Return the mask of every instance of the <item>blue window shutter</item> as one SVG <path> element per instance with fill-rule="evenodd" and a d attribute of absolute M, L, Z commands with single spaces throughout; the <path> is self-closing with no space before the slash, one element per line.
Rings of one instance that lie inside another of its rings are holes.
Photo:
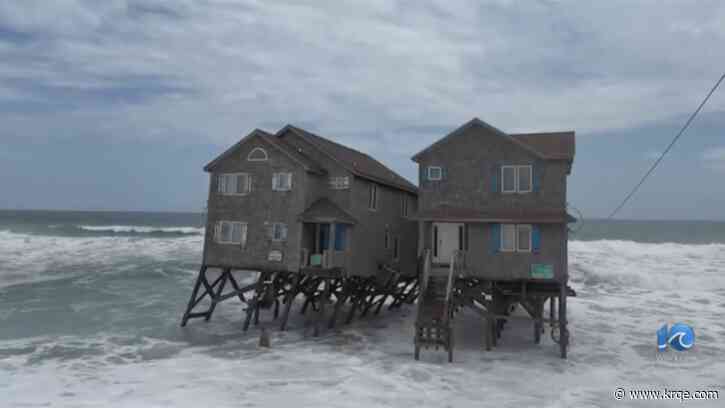
<path fill-rule="evenodd" d="M 491 253 L 494 254 L 499 252 L 501 244 L 500 240 L 501 238 L 501 224 L 491 224 L 490 248 Z"/>
<path fill-rule="evenodd" d="M 496 165 L 493 165 L 491 171 L 491 192 L 498 192 L 498 186 L 499 182 L 498 182 L 500 171 L 500 166 Z"/>
<path fill-rule="evenodd" d="M 420 181 L 422 182 L 427 181 L 428 177 L 428 167 L 425 167 L 421 166 L 421 170 Z"/>
<path fill-rule="evenodd" d="M 340 251 L 345 250 L 346 236 L 346 225 L 342 224 L 335 224 L 335 250 Z"/>
<path fill-rule="evenodd" d="M 536 163 L 532 164 L 532 188 L 533 192 L 538 192 L 540 189 L 541 178 L 540 171 L 542 167 L 539 163 Z"/>
<path fill-rule="evenodd" d="M 538 225 L 533 225 L 532 228 L 532 249 L 534 253 L 538 253 L 540 252 L 541 242 L 541 234 L 540 229 Z"/>

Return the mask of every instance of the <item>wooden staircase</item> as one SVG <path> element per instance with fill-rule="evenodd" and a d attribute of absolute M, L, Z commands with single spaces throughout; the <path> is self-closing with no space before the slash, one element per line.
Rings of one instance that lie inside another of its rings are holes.
<path fill-rule="evenodd" d="M 457 270 L 456 263 L 458 256 L 454 255 L 449 267 L 432 266 L 430 250 L 427 250 L 423 257 L 423 264 L 421 280 L 421 289 L 418 304 L 417 316 L 415 326 L 415 360 L 419 359 L 421 347 L 428 348 L 433 346 L 436 350 L 441 347 L 448 352 L 448 360 L 452 363 L 453 353 L 453 329 L 452 324 L 454 308 L 453 303 L 454 276 Z"/>

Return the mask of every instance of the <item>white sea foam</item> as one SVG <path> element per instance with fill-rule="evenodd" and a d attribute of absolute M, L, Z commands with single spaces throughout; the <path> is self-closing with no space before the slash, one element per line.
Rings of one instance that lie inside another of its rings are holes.
<path fill-rule="evenodd" d="M 35 235 L 0 231 L 0 287 L 24 283 L 57 279 L 89 272 L 100 273 L 122 267 L 125 263 L 147 261 L 164 261 L 199 262 L 203 244 L 203 235 L 191 235 L 173 239 L 163 238 L 111 237 L 76 237 Z"/>
<path fill-rule="evenodd" d="M 725 288 L 725 244 L 642 243 L 629 241 L 602 240 L 598 241 L 570 241 L 570 277 L 575 282 L 580 282 L 586 286 L 605 286 L 619 290 L 649 290 L 653 289 L 684 290 L 699 290 L 716 287 Z"/>
<path fill-rule="evenodd" d="M 204 228 L 190 227 L 166 227 L 144 226 L 112 225 L 105 225 L 101 226 L 95 225 L 80 225 L 78 228 L 85 231 L 97 232 L 120 233 L 135 233 L 139 234 L 162 233 L 196 234 L 202 235 L 204 232 Z"/>
<path fill-rule="evenodd" d="M 414 307 L 359 321 L 317 338 L 307 337 L 304 317 L 292 312 L 290 332 L 271 331 L 273 348 L 264 351 L 256 349 L 257 329 L 244 334 L 240 331 L 240 305 L 235 302 L 220 304 L 212 322 L 192 321 L 186 329 L 169 330 L 169 338 L 119 337 L 107 332 L 88 337 L 73 336 L 0 340 L 0 389 L 7 406 L 48 405 L 62 407 L 93 406 L 143 407 L 148 406 L 198 406 L 237 407 L 241 402 L 257 406 L 309 406 L 346 407 L 409 406 L 421 407 L 460 406 L 501 406 L 592 407 L 620 405 L 612 396 L 616 388 L 716 389 L 725 393 L 725 345 L 721 340 L 725 334 L 725 245 L 649 244 L 621 241 L 573 241 L 570 245 L 570 275 L 578 297 L 569 300 L 569 318 L 572 343 L 568 360 L 560 360 L 548 332 L 540 345 L 533 345 L 530 322 L 510 320 L 496 349 L 484 352 L 480 317 L 467 309 L 457 316 L 455 363 L 447 364 L 445 352 L 424 349 L 420 363 L 413 360 Z M 117 237 L 85 238 L 50 238 L 0 232 L 0 262 L 14 264 L 23 258 L 14 252 L 23 251 L 39 262 L 49 259 L 46 272 L 53 269 L 52 260 L 73 267 L 76 258 L 96 252 L 93 262 L 106 263 L 116 270 L 126 257 L 140 256 L 155 260 L 196 259 L 200 255 L 202 236 L 169 239 Z M 681 354 L 656 352 L 655 332 L 662 324 L 683 321 L 694 326 L 697 334 L 695 349 Z M 157 310 L 169 319 L 169 327 L 178 325 L 178 310 Z M 718 407 L 718 401 L 698 401 L 695 406 Z M 262 323 L 271 321 L 270 312 L 263 312 Z M 640 406 L 624 400 L 622 406 Z M 664 402 L 656 406 L 682 406 Z"/>

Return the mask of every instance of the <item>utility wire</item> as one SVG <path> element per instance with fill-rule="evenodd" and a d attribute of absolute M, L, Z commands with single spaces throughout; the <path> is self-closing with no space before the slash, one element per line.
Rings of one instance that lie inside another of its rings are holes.
<path fill-rule="evenodd" d="M 645 181 L 653 172 L 677 141 L 684 133 L 719 86 L 725 78 L 725 72 L 719 79 L 706 96 L 695 111 L 694 111 L 681 129 L 663 152 L 641 179 L 609 216 L 608 219 L 612 219 L 638 190 Z"/>

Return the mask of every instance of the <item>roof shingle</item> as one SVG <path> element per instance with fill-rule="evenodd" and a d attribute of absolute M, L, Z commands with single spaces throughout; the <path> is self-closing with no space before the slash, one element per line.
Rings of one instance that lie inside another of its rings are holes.
<path fill-rule="evenodd" d="M 575 132 L 571 131 L 563 132 L 529 133 L 514 134 L 510 134 L 511 137 L 520 141 L 543 155 L 546 159 L 552 159 L 573 160 L 575 152 Z"/>
<path fill-rule="evenodd" d="M 343 166 L 356 175 L 365 178 L 402 190 L 417 194 L 417 187 L 409 181 L 401 176 L 378 161 L 366 154 L 337 143 L 313 133 L 291 125 L 285 127 L 291 129 L 314 145 L 325 153 L 333 158 Z"/>
<path fill-rule="evenodd" d="M 336 222 L 354 224 L 358 223 L 356 219 L 327 198 L 322 198 L 317 200 L 313 203 L 299 216 L 302 221 L 309 222 Z"/>

